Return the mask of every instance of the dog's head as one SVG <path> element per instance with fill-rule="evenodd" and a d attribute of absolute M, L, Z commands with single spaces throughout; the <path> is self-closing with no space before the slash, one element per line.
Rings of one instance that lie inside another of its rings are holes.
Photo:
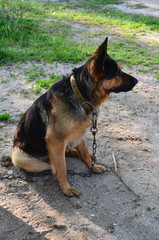
<path fill-rule="evenodd" d="M 106 97 L 112 92 L 118 93 L 121 92 L 125 92 L 129 91 L 137 84 L 138 80 L 132 76 L 122 71 L 119 64 L 116 61 L 109 57 L 107 53 L 107 48 L 108 38 L 106 38 L 106 39 L 92 56 L 87 67 L 89 74 L 95 83 L 97 91 L 102 93 L 103 97 L 101 95 L 101 101 L 105 100 Z"/>

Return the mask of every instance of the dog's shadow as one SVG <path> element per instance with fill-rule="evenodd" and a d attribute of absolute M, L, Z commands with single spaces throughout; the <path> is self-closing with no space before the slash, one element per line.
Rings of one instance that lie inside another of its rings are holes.
<path fill-rule="evenodd" d="M 0 234 L 0 238 L 1 240 L 20 239 L 41 239 L 45 240 L 49 239 L 44 237 L 46 236 L 44 236 L 47 232 L 40 233 L 35 231 L 35 229 L 31 226 L 18 218 L 14 215 L 8 210 L 0 206 L 0 230 L 1 228 Z"/>

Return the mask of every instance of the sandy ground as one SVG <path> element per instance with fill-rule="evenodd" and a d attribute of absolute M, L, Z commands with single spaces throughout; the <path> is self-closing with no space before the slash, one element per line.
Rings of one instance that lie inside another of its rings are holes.
<path fill-rule="evenodd" d="M 69 73 L 75 65 L 71 64 L 54 63 L 50 64 L 41 62 L 29 62 L 27 63 L 11 65 L 0 67 L 1 89 L 0 102 L 1 100 L 0 113 L 10 113 L 11 119 L 7 122 L 0 122 L 0 159 L 1 163 L 0 172 L 0 239 L 3 240 L 41 240 L 77 240 L 159 240 L 159 185 L 158 181 L 159 171 L 159 128 L 158 124 L 159 114 L 159 82 L 152 73 L 147 74 L 137 73 L 136 68 L 126 68 L 124 70 L 138 78 L 139 82 L 132 92 L 117 94 L 112 94 L 108 101 L 102 106 L 98 123 L 98 132 L 97 136 L 98 144 L 97 156 L 98 162 L 108 165 L 108 170 L 106 173 L 89 177 L 82 177 L 77 175 L 69 176 L 70 183 L 81 191 L 81 198 L 68 198 L 63 195 L 56 181 L 54 181 L 50 173 L 45 176 L 41 175 L 33 176 L 27 175 L 11 166 L 4 157 L 11 154 L 12 142 L 13 135 L 20 113 L 24 112 L 32 103 L 37 97 L 31 89 L 33 82 L 26 82 L 26 71 L 31 71 L 36 68 L 36 72 L 42 70 L 46 73 L 46 79 L 50 72 L 60 75 Z M 68 158 L 67 163 L 68 169 L 72 169 L 76 171 L 87 172 L 87 170 L 79 160 Z M 119 177 L 113 172 L 114 167 L 112 154 L 116 157 Z M 89 132 L 87 140 L 91 151 L 92 138 Z"/>

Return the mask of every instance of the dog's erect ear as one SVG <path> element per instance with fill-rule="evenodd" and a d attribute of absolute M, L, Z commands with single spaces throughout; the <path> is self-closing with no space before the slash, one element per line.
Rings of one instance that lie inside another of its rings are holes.
<path fill-rule="evenodd" d="M 101 45 L 100 45 L 97 51 L 100 51 L 98 52 L 103 51 L 106 53 L 107 52 L 108 38 L 107 36 L 105 40 Z"/>
<path fill-rule="evenodd" d="M 99 76 L 103 73 L 103 69 L 104 61 L 107 55 L 107 48 L 108 38 L 106 38 L 104 42 L 101 44 L 97 50 L 90 59 L 91 60 L 89 65 L 88 66 L 88 70 L 90 75 L 95 79 L 99 79 Z"/>
<path fill-rule="evenodd" d="M 104 60 L 106 55 L 107 55 L 107 51 L 108 37 L 107 37 L 104 42 L 100 45 L 96 52 L 93 54 L 93 57 L 98 61 L 98 65 L 100 63 L 103 63 Z"/>

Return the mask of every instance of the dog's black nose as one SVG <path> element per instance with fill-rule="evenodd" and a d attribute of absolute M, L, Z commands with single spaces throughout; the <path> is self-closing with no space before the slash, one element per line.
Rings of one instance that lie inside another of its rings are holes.
<path fill-rule="evenodd" d="M 132 78 L 133 86 L 134 87 L 138 82 L 138 80 L 136 78 L 132 77 L 133 79 Z"/>
<path fill-rule="evenodd" d="M 127 91 L 130 91 L 132 88 L 133 90 L 133 88 L 138 82 L 138 80 L 130 75 L 128 75 L 129 77 L 130 82 L 128 86 L 126 87 L 128 88 Z"/>
<path fill-rule="evenodd" d="M 123 90 L 121 91 L 126 92 L 132 90 L 134 86 L 138 83 L 138 80 L 132 76 L 127 74 L 126 73 L 127 80 L 126 84 L 123 85 Z"/>

